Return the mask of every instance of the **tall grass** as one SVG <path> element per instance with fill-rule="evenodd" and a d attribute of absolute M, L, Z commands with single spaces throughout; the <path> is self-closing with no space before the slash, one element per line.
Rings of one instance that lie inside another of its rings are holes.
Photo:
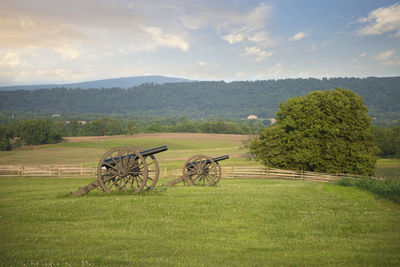
<path fill-rule="evenodd" d="M 377 179 L 371 178 L 364 178 L 356 179 L 346 178 L 342 178 L 336 183 L 343 186 L 351 186 L 360 188 L 374 193 L 384 198 L 386 198 L 395 202 L 400 203 L 400 179 L 394 178 Z"/>

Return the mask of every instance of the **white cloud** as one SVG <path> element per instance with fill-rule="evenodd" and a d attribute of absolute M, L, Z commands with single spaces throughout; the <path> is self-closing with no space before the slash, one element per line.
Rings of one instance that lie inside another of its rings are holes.
<path fill-rule="evenodd" d="M 0 65 L 5 65 L 13 67 L 20 65 L 22 63 L 18 54 L 13 52 L 8 52 L 0 61 Z"/>
<path fill-rule="evenodd" d="M 263 31 L 256 30 L 245 27 L 236 30 L 228 35 L 222 36 L 222 39 L 227 41 L 231 44 L 240 43 L 240 42 L 249 41 L 256 43 L 263 43 L 271 47 L 274 43 L 267 32 Z"/>
<path fill-rule="evenodd" d="M 260 47 L 266 48 L 275 46 L 277 42 L 271 38 L 270 39 L 269 33 L 263 30 L 250 28 L 246 27 L 241 27 L 243 28 L 237 29 L 228 35 L 222 36 L 222 39 L 226 41 L 230 44 L 244 43 L 248 45 L 250 43 L 255 43 Z"/>
<path fill-rule="evenodd" d="M 71 48 L 67 46 L 60 46 L 62 47 L 57 47 L 53 48 L 53 50 L 60 54 L 64 60 L 72 60 L 76 59 L 79 55 L 79 52 L 75 49 Z"/>
<path fill-rule="evenodd" d="M 248 40 L 255 42 L 264 42 L 268 40 L 269 38 L 268 34 L 267 33 L 263 31 L 259 31 L 248 37 Z"/>
<path fill-rule="evenodd" d="M 298 73 L 297 77 L 302 78 L 306 78 L 310 77 L 310 73 L 306 71 L 304 72 L 302 72 Z"/>
<path fill-rule="evenodd" d="M 189 43 L 181 37 L 171 34 L 164 33 L 162 29 L 161 28 L 153 27 L 147 27 L 143 29 L 145 30 L 144 31 L 151 35 L 152 38 L 156 43 L 153 45 L 148 46 L 154 48 L 159 46 L 164 47 L 176 48 L 180 49 L 185 52 L 188 51 L 189 47 Z"/>
<path fill-rule="evenodd" d="M 400 64 L 400 58 L 396 58 L 396 59 L 383 62 L 382 65 L 389 67 L 392 66 L 399 66 Z"/>
<path fill-rule="evenodd" d="M 368 53 L 364 52 L 360 54 L 360 57 L 366 57 L 368 55 L 366 54 Z"/>
<path fill-rule="evenodd" d="M 306 33 L 302 32 L 300 32 L 298 33 L 293 36 L 289 38 L 289 41 L 298 41 L 306 37 L 307 37 Z"/>
<path fill-rule="evenodd" d="M 396 52 L 393 50 L 389 50 L 378 54 L 379 55 L 374 56 L 374 59 L 381 60 L 387 60 L 391 58 L 395 55 Z"/>
<path fill-rule="evenodd" d="M 203 61 L 199 61 L 198 64 L 198 65 L 202 67 L 206 65 L 207 65 L 207 63 Z"/>
<path fill-rule="evenodd" d="M 271 10 L 269 6 L 265 3 L 262 2 L 252 11 L 247 15 L 246 19 L 249 24 L 255 27 L 257 27 L 259 28 L 264 26 L 265 22 L 269 15 Z"/>
<path fill-rule="evenodd" d="M 221 1 L 215 1 L 211 4 L 206 4 L 200 1 L 196 4 L 191 1 L 182 1 L 179 8 L 180 12 L 180 21 L 184 26 L 186 28 L 190 30 L 196 30 L 201 28 L 212 27 L 218 31 L 225 30 L 231 31 L 233 29 L 245 26 L 251 28 L 255 28 L 259 29 L 264 27 L 266 21 L 270 15 L 271 9 L 266 3 L 261 3 L 257 6 L 251 9 L 248 9 L 240 7 L 236 7 L 228 1 L 228 3 Z"/>
<path fill-rule="evenodd" d="M 396 52 L 395 50 L 387 50 L 389 51 L 385 51 L 374 56 L 373 59 L 381 61 L 381 64 L 386 67 L 397 66 L 399 66 L 400 64 L 400 57 Z"/>
<path fill-rule="evenodd" d="M 232 33 L 227 35 L 226 35 L 221 38 L 232 44 L 233 44 L 241 42 L 246 39 L 244 33 Z"/>
<path fill-rule="evenodd" d="M 267 69 L 262 75 L 264 77 L 271 78 L 275 78 L 280 76 L 284 71 L 283 67 L 281 62 L 278 62 L 277 64 Z"/>
<path fill-rule="evenodd" d="M 388 7 L 382 7 L 375 10 L 370 13 L 367 17 L 363 17 L 358 20 L 359 23 L 366 24 L 365 26 L 357 31 L 357 34 L 362 36 L 373 35 L 378 35 L 390 32 L 395 32 L 394 35 L 396 37 L 400 37 L 400 3 L 395 4 Z"/>
<path fill-rule="evenodd" d="M 254 46 L 250 47 L 246 47 L 245 49 L 245 52 L 241 54 L 241 56 L 246 57 L 251 57 L 255 59 L 253 60 L 259 62 L 273 55 L 274 53 L 271 51 L 266 51 Z"/>

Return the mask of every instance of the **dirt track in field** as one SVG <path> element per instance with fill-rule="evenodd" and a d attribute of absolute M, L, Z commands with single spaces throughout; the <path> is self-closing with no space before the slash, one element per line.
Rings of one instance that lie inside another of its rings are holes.
<path fill-rule="evenodd" d="M 65 142 L 72 142 L 93 141 L 106 140 L 121 139 L 144 138 L 166 138 L 171 139 L 169 138 L 184 139 L 203 139 L 221 141 L 230 141 L 239 143 L 243 141 L 248 140 L 249 136 L 247 135 L 222 134 L 214 134 L 192 133 L 148 133 L 144 134 L 127 135 L 109 136 L 92 136 L 70 137 L 64 137 Z"/>

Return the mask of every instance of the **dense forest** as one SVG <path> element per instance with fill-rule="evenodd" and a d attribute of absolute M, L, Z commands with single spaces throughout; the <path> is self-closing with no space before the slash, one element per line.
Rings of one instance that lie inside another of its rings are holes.
<path fill-rule="evenodd" d="M 255 114 L 260 118 L 273 118 L 279 108 L 279 104 L 294 96 L 303 96 L 312 91 L 339 88 L 337 87 L 349 89 L 361 96 L 369 110 L 368 114 L 377 122 L 386 122 L 392 125 L 400 121 L 400 77 L 394 77 L 380 78 L 371 77 L 367 78 L 293 79 L 258 81 L 239 81 L 235 82 L 213 81 L 159 84 L 146 84 L 126 89 L 119 88 L 101 89 L 72 89 L 62 88 L 9 91 L 0 91 L 0 111 L 27 113 L 26 112 L 56 114 L 72 113 L 99 114 L 110 116 L 114 114 L 126 115 L 162 117 L 178 117 L 183 114 L 191 119 L 218 118 L 244 118 L 251 114 Z"/>

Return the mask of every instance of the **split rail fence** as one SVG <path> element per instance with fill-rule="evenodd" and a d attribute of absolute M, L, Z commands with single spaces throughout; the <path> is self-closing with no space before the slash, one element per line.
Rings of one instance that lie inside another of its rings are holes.
<path fill-rule="evenodd" d="M 341 178 L 347 177 L 350 178 L 360 178 L 363 176 L 339 173 L 332 174 L 303 171 L 285 170 L 273 168 L 251 167 L 222 167 L 222 177 L 230 179 L 290 179 L 316 181 L 324 182 L 335 181 Z M 97 168 L 84 166 L 49 165 L 27 166 L 4 165 L 0 165 L 0 176 L 33 177 L 38 176 L 57 177 L 96 177 Z M 400 168 L 379 168 L 375 173 L 374 178 L 384 178 L 389 177 L 396 178 L 400 178 Z M 160 169 L 160 177 L 165 177 L 169 174 L 176 177 L 182 176 L 182 168 L 169 170 L 165 167 Z"/>
<path fill-rule="evenodd" d="M 248 167 L 222 167 L 222 177 L 232 179 L 290 179 L 303 180 L 325 182 L 335 181 L 341 178 L 360 178 L 364 176 L 357 175 L 338 173 L 333 174 L 327 173 L 321 173 L 305 171 L 301 171 L 287 170 L 272 168 Z M 182 169 L 173 169 L 172 176 L 182 176 Z"/>

